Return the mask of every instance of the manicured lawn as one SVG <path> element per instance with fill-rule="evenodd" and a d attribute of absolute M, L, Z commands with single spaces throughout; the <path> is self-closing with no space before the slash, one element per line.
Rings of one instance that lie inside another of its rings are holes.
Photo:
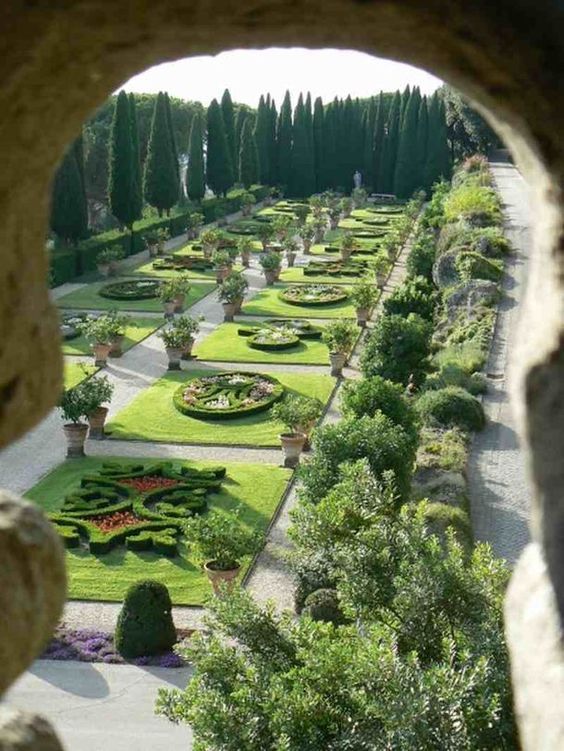
<path fill-rule="evenodd" d="M 125 333 L 125 338 L 123 344 L 123 351 L 127 351 L 146 338 L 157 329 L 163 325 L 164 321 L 154 318 L 134 318 L 126 328 Z M 62 350 L 64 355 L 87 355 L 91 354 L 91 349 L 90 344 L 84 336 L 81 336 L 62 343 Z"/>
<path fill-rule="evenodd" d="M 163 308 L 162 304 L 158 298 L 143 300 L 124 301 L 105 298 L 98 294 L 99 289 L 108 281 L 91 284 L 68 294 L 57 300 L 58 307 L 74 309 L 108 310 L 115 309 L 134 312 L 162 312 Z M 214 285 L 201 283 L 193 283 L 186 301 L 187 306 L 193 305 L 214 289 Z M 124 279 L 112 279 L 111 281 L 121 281 Z"/>
<path fill-rule="evenodd" d="M 98 371 L 100 369 L 92 365 L 77 362 L 76 363 L 65 361 L 64 366 L 64 387 L 68 389 L 72 388 Z"/>
<path fill-rule="evenodd" d="M 181 543 L 179 547 L 180 554 L 172 559 L 150 552 L 131 552 L 120 546 L 106 554 L 95 555 L 83 548 L 67 550 L 66 559 L 70 599 L 121 601 L 128 587 L 135 582 L 146 579 L 155 579 L 164 583 L 169 589 L 173 603 L 181 605 L 201 605 L 211 593 L 211 586 L 187 546 Z M 221 491 L 208 495 L 210 507 L 232 510 L 240 506 L 240 518 L 243 524 L 265 530 L 277 507 L 291 475 L 291 471 L 274 465 L 226 463 L 227 473 Z M 84 473 L 97 471 L 104 461 L 113 460 L 129 464 L 150 462 L 152 459 L 107 457 L 103 458 L 85 457 L 64 462 L 25 495 L 49 512 L 56 512 L 61 506 L 65 495 L 77 488 Z M 179 460 L 169 460 L 176 466 L 183 464 L 202 469 L 216 465 L 220 462 L 183 462 Z M 243 570 L 250 564 L 247 559 Z"/>
<path fill-rule="evenodd" d="M 347 300 L 330 305 L 314 306 L 305 306 L 289 304 L 283 301 L 279 296 L 279 292 L 288 285 L 276 285 L 261 290 L 253 298 L 243 305 L 242 312 L 249 315 L 278 317 L 305 318 L 324 318 L 328 319 L 339 318 L 355 318 L 355 307 Z"/>
<path fill-rule="evenodd" d="M 173 405 L 173 395 L 178 386 L 190 378 L 221 372 L 221 368 L 205 369 L 200 368 L 168 373 L 144 391 L 109 422 L 106 432 L 113 438 L 120 439 L 193 444 L 240 445 L 259 447 L 279 446 L 278 436 L 283 430 L 282 424 L 272 419 L 269 410 L 238 419 L 216 420 L 202 420 L 183 415 Z M 289 391 L 328 402 L 336 381 L 328 375 L 271 372 Z"/>
<path fill-rule="evenodd" d="M 364 278 L 363 274 L 352 277 L 340 275 L 339 276 L 323 274 L 304 276 L 304 267 L 295 266 L 291 268 L 286 269 L 281 273 L 280 278 L 281 282 L 294 283 L 316 283 L 339 284 L 352 284 Z M 370 279 L 370 274 L 365 275 Z"/>
<path fill-rule="evenodd" d="M 224 323 L 219 326 L 208 336 L 194 348 L 194 353 L 200 360 L 213 361 L 300 364 L 324 365 L 329 363 L 328 348 L 321 340 L 303 340 L 294 348 L 277 352 L 270 352 L 254 349 L 248 346 L 248 337 L 240 336 L 237 332 L 240 327 L 239 323 Z"/>
<path fill-rule="evenodd" d="M 172 269 L 153 269 L 153 259 L 143 262 L 131 269 L 131 273 L 149 277 L 166 278 L 175 277 L 184 274 L 190 279 L 206 281 L 215 283 L 216 271 L 212 269 L 208 271 L 186 270 L 179 271 Z M 182 249 L 181 251 L 176 251 L 174 255 L 179 255 L 196 254 L 196 252 Z M 234 271 L 242 271 L 242 266 L 236 264 L 233 268 Z"/>

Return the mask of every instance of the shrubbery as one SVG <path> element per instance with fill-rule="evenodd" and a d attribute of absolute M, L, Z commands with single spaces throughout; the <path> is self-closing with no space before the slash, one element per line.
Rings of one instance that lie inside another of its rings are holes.
<path fill-rule="evenodd" d="M 450 427 L 458 427 L 468 431 L 479 431 L 485 426 L 485 418 L 482 406 L 478 400 L 461 387 L 449 386 L 443 389 L 427 391 L 420 396 L 414 407 L 424 423 L 429 426 Z"/>
<path fill-rule="evenodd" d="M 456 257 L 455 266 L 463 281 L 469 281 L 472 279 L 482 279 L 496 282 L 500 282 L 503 272 L 503 264 L 499 261 L 489 259 L 479 253 L 471 251 L 463 251 Z"/>
<path fill-rule="evenodd" d="M 306 598 L 304 607 L 301 615 L 310 617 L 313 621 L 320 621 L 332 624 L 336 626 L 345 624 L 347 620 L 340 607 L 337 589 L 319 589 L 313 592 Z"/>
<path fill-rule="evenodd" d="M 414 277 L 421 276 L 431 281 L 433 264 L 436 257 L 436 250 L 434 238 L 432 232 L 425 232 L 416 240 L 410 253 L 407 260 L 407 272 L 409 277 Z"/>
<path fill-rule="evenodd" d="M 405 317 L 398 315 L 383 315 L 379 317 L 368 339 L 361 357 L 361 369 L 365 377 L 376 375 L 406 385 L 412 374 L 416 382 L 420 382 L 424 379 L 430 347 L 432 330 L 431 324 L 413 313 Z"/>
<path fill-rule="evenodd" d="M 176 632 L 172 618 L 172 603 L 166 586 L 156 581 L 149 580 L 132 585 L 126 593 L 122 608 L 119 614 L 115 634 L 115 647 L 123 657 L 130 659 L 137 657 L 156 655 L 170 650 L 177 641 Z"/>
<path fill-rule="evenodd" d="M 384 303 L 384 309 L 387 314 L 392 315 L 399 315 L 406 317 L 411 313 L 419 315 L 422 318 L 429 320 L 433 318 L 436 301 L 436 293 L 431 282 L 420 276 L 407 279 L 403 284 L 396 289 Z"/>
<path fill-rule="evenodd" d="M 463 218 L 473 222 L 478 221 L 484 226 L 497 223 L 500 217 L 499 200 L 494 190 L 470 183 L 461 185 L 453 189 L 445 199 L 443 209 L 446 222 L 456 221 Z"/>

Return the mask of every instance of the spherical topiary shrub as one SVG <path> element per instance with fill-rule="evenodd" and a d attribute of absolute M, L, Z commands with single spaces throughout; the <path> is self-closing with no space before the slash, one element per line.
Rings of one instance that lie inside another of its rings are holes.
<path fill-rule="evenodd" d="M 477 431 L 483 429 L 486 421 L 481 403 L 467 391 L 459 387 L 450 386 L 443 389 L 425 392 L 417 401 L 415 407 L 418 414 L 426 425 L 437 427 L 457 427 L 469 431 Z"/>
<path fill-rule="evenodd" d="M 176 642 L 177 638 L 171 612 L 172 604 L 167 587 L 159 582 L 150 580 L 134 584 L 127 591 L 117 622 L 115 636 L 115 645 L 118 652 L 127 659 L 144 656 L 153 656 L 170 650 Z"/>
<path fill-rule="evenodd" d="M 331 623 L 336 626 L 346 624 L 347 620 L 340 607 L 337 591 L 333 589 L 318 589 L 308 596 L 305 601 L 305 606 L 302 611 L 302 616 L 308 616 L 317 621 L 321 621 Z"/>

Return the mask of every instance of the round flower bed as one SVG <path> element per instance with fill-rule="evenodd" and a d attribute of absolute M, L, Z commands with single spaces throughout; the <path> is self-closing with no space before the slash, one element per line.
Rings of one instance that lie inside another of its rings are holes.
<path fill-rule="evenodd" d="M 201 256 L 195 255 L 187 255 L 170 256 L 153 261 L 153 270 L 174 270 L 181 271 L 188 270 L 207 271 L 213 269 L 213 263 Z"/>
<path fill-rule="evenodd" d="M 284 394 L 284 388 L 277 379 L 263 374 L 234 371 L 208 376 L 194 378 L 183 384 L 177 389 L 173 396 L 174 405 L 183 414 L 200 419 L 235 419 L 269 409 Z"/>
<path fill-rule="evenodd" d="M 112 283 L 106 285 L 99 290 L 99 294 L 106 298 L 121 300 L 139 300 L 157 298 L 162 282 L 159 280 L 140 279 L 142 280 L 130 280 Z"/>
<path fill-rule="evenodd" d="M 262 329 L 248 338 L 247 343 L 251 348 L 266 351 L 276 351 L 290 349 L 299 344 L 299 338 L 292 328 L 288 327 L 285 328 L 280 327 L 276 328 L 268 328 Z"/>
<path fill-rule="evenodd" d="M 265 322 L 268 326 L 280 328 L 289 328 L 293 330 L 300 339 L 320 339 L 322 334 L 322 327 L 316 326 L 305 320 L 299 319 L 269 319 Z"/>
<path fill-rule="evenodd" d="M 343 301 L 347 299 L 348 293 L 338 286 L 321 284 L 317 285 L 293 285 L 284 290 L 279 293 L 280 298 L 289 304 L 307 306 L 319 306 L 328 305 Z"/>
<path fill-rule="evenodd" d="M 87 318 L 87 314 L 70 314 L 61 316 L 60 330 L 61 336 L 63 340 L 68 341 L 76 338 L 80 336 L 79 325 Z"/>
<path fill-rule="evenodd" d="M 303 272 L 304 276 L 328 275 L 331 276 L 349 276 L 354 277 L 362 274 L 366 271 L 367 265 L 365 261 L 330 262 L 324 261 L 311 261 L 308 265 L 303 267 Z"/>

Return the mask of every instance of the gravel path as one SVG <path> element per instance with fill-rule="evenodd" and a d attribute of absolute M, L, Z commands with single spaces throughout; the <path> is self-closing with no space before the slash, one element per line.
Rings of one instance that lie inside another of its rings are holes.
<path fill-rule="evenodd" d="M 504 206 L 505 230 L 514 247 L 514 252 L 507 260 L 503 285 L 503 298 L 500 304 L 491 352 L 487 363 L 488 391 L 483 402 L 488 420 L 487 428 L 475 436 L 468 464 L 468 474 L 472 524 L 476 540 L 490 542 L 495 554 L 514 564 L 529 539 L 528 525 L 530 493 L 526 477 L 524 457 L 520 449 L 508 393 L 507 372 L 510 353 L 515 351 L 515 340 L 520 312 L 520 305 L 525 293 L 528 259 L 531 247 L 531 228 L 530 205 L 527 185 L 515 167 L 509 163 L 493 162 L 491 168 L 496 187 L 500 194 Z"/>

